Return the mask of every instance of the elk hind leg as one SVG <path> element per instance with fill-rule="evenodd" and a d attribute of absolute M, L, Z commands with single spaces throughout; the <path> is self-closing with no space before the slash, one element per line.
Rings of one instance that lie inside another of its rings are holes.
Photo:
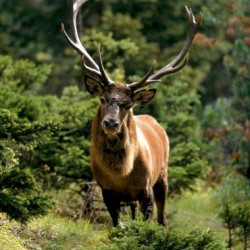
<path fill-rule="evenodd" d="M 143 193 L 143 195 L 141 199 L 140 200 L 140 209 L 142 213 L 144 216 L 144 220 L 147 220 L 152 217 L 153 213 L 153 202 L 154 198 L 153 197 L 153 192 L 151 187 L 150 189 Z"/>
<path fill-rule="evenodd" d="M 167 225 L 167 220 L 165 217 L 165 209 L 166 201 L 167 197 L 168 187 L 164 180 L 162 179 L 161 179 L 157 181 L 153 188 L 154 193 L 154 197 L 157 209 L 157 215 L 158 223 L 166 227 Z"/>

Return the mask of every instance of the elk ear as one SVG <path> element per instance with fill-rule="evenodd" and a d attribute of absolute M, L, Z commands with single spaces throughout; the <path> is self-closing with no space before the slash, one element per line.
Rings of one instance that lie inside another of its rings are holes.
<path fill-rule="evenodd" d="M 84 83 L 86 88 L 88 92 L 92 95 L 100 96 L 102 94 L 104 89 L 103 90 L 103 85 L 97 80 L 88 75 L 86 75 L 84 79 Z"/>
<path fill-rule="evenodd" d="M 133 102 L 138 105 L 145 105 L 149 103 L 150 103 L 150 101 L 154 98 L 156 91 L 156 89 L 151 89 L 147 90 L 142 90 L 138 92 L 135 93 L 133 97 Z"/>

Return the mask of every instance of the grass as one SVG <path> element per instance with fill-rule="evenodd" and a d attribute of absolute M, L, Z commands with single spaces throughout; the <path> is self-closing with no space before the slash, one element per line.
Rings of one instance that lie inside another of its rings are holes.
<path fill-rule="evenodd" d="M 180 198 L 171 199 L 169 202 L 168 209 L 170 224 L 173 224 L 185 231 L 189 231 L 193 229 L 203 229 L 201 230 L 211 229 L 220 233 L 223 237 L 225 234 L 225 230 L 223 227 L 222 222 L 218 215 L 220 211 L 218 204 L 213 196 L 213 190 L 207 189 L 208 190 L 198 191 L 193 193 L 189 192 L 184 193 Z"/>
<path fill-rule="evenodd" d="M 19 224 L 15 222 L 7 222 L 7 220 L 0 224 L 0 245 L 1 250 L 26 250 L 30 249 L 41 250 L 87 250 L 107 248 L 107 237 L 111 227 L 103 224 L 91 223 L 85 220 L 81 220 L 75 221 L 68 217 L 62 217 L 55 214 L 51 214 L 41 218 L 35 219 L 28 224 L 28 227 L 21 229 Z M 227 236 L 226 231 L 223 227 L 218 215 L 219 210 L 217 204 L 213 198 L 213 191 L 209 189 L 207 190 L 199 190 L 193 193 L 189 192 L 184 193 L 180 198 L 169 199 L 167 208 L 169 224 L 171 228 L 173 226 L 180 231 L 189 232 L 195 229 L 200 229 L 203 231 L 211 230 L 219 233 L 220 238 L 225 242 Z M 128 215 L 122 217 L 127 220 Z M 3 221 L 0 217 L 0 222 Z"/>
<path fill-rule="evenodd" d="M 33 249 L 40 250 L 38 249 L 49 250 L 71 250 L 75 249 L 80 250 L 100 249 L 104 244 L 102 239 L 106 237 L 107 231 L 100 227 L 98 228 L 88 222 L 83 220 L 79 221 L 74 221 L 68 218 L 62 218 L 53 214 L 49 215 L 38 219 L 36 219 L 29 223 L 28 227 L 21 229 L 17 223 L 12 222 L 5 225 L 3 229 L 5 233 L 6 237 L 3 238 L 5 242 L 9 241 L 10 245 L 5 250 L 12 250 Z M 7 233 L 14 229 L 19 233 L 15 234 L 9 234 Z M 17 247 L 13 246 L 14 242 Z"/>
<path fill-rule="evenodd" d="M 1 250 L 25 250 L 27 249 L 24 245 L 21 239 L 16 235 L 8 228 L 4 226 L 0 226 L 0 244 Z"/>

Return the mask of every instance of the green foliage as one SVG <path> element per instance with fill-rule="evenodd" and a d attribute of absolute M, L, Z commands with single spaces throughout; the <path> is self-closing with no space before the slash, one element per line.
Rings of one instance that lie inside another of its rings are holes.
<path fill-rule="evenodd" d="M 235 109 L 239 111 L 243 111 L 240 117 L 236 117 L 234 118 L 239 119 L 243 120 L 246 119 L 250 119 L 250 114 L 248 108 L 250 101 L 249 102 L 250 90 L 249 80 L 248 78 L 250 74 L 250 55 L 249 57 L 250 52 L 250 48 L 246 45 L 242 39 L 236 40 L 232 49 L 232 53 L 225 56 L 224 61 L 225 66 L 232 79 L 233 104 Z"/>
<path fill-rule="evenodd" d="M 25 224 L 32 217 L 45 214 L 54 205 L 50 197 L 41 195 L 42 191 L 32 175 L 31 172 L 26 169 L 19 169 L 20 156 L 26 151 L 31 149 L 36 143 L 36 141 L 41 140 L 41 134 L 50 128 L 34 124 L 12 123 L 8 123 L 8 119 L 3 119 L 4 126 L 0 128 L 1 141 L 0 154 L 1 158 L 0 187 L 0 211 L 8 214 L 11 219 L 15 219 Z M 4 110 L 1 110 L 1 117 L 5 115 Z M 7 117 L 11 119 L 11 114 L 7 112 Z"/>
<path fill-rule="evenodd" d="M 49 209 L 53 207 L 53 203 L 50 197 L 42 194 L 42 190 L 34 178 L 31 172 L 28 168 L 28 162 L 24 161 L 25 155 L 30 153 L 37 145 L 48 138 L 56 127 L 52 122 L 34 121 L 37 116 L 34 111 L 38 106 L 33 107 L 32 102 L 34 99 L 30 94 L 24 93 L 33 80 L 44 81 L 45 77 L 38 77 L 43 71 L 43 66 L 34 71 L 34 64 L 27 61 L 20 61 L 12 64 L 12 58 L 6 57 L 0 57 L 1 66 L 3 71 L 0 80 L 0 144 L 0 199 L 0 211 L 6 213 L 11 219 L 15 219 L 23 223 L 25 223 L 33 217 L 46 214 Z"/>
<path fill-rule="evenodd" d="M 238 167 L 240 172 L 249 177 L 250 169 L 250 157 L 249 153 L 250 149 L 250 135 L 249 131 L 250 125 L 250 113 L 249 109 L 250 103 L 250 86 L 249 82 L 250 70 L 250 58 L 249 56 L 250 50 L 249 46 L 248 48 L 242 39 L 235 41 L 233 49 L 231 56 L 225 57 L 225 65 L 231 77 L 232 81 L 232 108 L 236 114 L 234 117 L 234 122 L 237 129 L 238 139 L 238 143 L 235 152 L 238 152 L 240 155 L 238 162 L 239 166 Z"/>
<path fill-rule="evenodd" d="M 15 61 L 9 56 L 1 56 L 0 59 L 1 83 L 1 85 L 9 88 L 10 89 L 16 89 L 19 93 L 28 92 L 26 91 L 33 92 L 39 90 L 44 82 L 48 79 L 48 75 L 51 71 L 51 65 L 45 64 L 39 66 L 35 65 L 35 63 L 28 60 L 20 59 L 22 60 Z"/>
<path fill-rule="evenodd" d="M 89 45 L 88 51 L 95 56 L 97 49 L 99 43 L 102 45 L 104 52 L 102 52 L 103 56 L 103 60 L 104 62 L 108 62 L 108 67 L 118 67 L 118 65 L 129 59 L 138 53 L 138 47 L 134 44 L 136 43 L 132 42 L 130 38 L 127 38 L 119 40 L 119 41 L 114 39 L 113 35 L 110 31 L 108 34 L 92 29 L 89 35 L 85 37 L 84 36 L 83 42 L 87 45 Z M 113 57 L 115 57 L 115 59 L 110 61 L 108 59 Z"/>
<path fill-rule="evenodd" d="M 224 177 L 228 172 L 228 166 L 232 165 L 234 160 L 232 154 L 237 151 L 238 143 L 240 142 L 239 137 L 240 135 L 235 126 L 234 122 L 235 112 L 232 108 L 232 100 L 229 98 L 218 98 L 214 104 L 208 105 L 204 108 L 202 117 L 201 122 L 201 126 L 203 129 L 203 136 L 202 151 L 206 152 L 207 159 L 211 168 L 211 177 L 213 181 L 217 181 Z M 234 141 L 234 143 L 229 143 L 229 141 Z"/>
<path fill-rule="evenodd" d="M 3 71 L 0 81 L 1 119 L 0 125 L 1 153 L 1 167 L 6 171 L 11 168 L 24 169 L 29 168 L 35 176 L 39 183 L 43 184 L 43 188 L 64 188 L 73 183 L 78 184 L 77 189 L 80 193 L 83 186 L 82 180 L 92 180 L 89 164 L 90 132 L 91 123 L 97 104 L 96 99 L 91 98 L 89 95 L 81 91 L 75 85 L 64 89 L 63 95 L 59 99 L 55 96 L 36 96 L 34 86 L 42 84 L 47 78 L 50 66 L 35 66 L 35 64 L 29 61 L 21 60 L 15 61 L 9 57 L 5 56 L 0 58 Z M 7 212 L 10 216 L 16 219 L 21 215 L 21 211 L 17 215 L 13 215 L 15 209 L 13 205 Z M 37 212 L 39 206 L 47 207 L 41 195 L 40 202 L 36 200 Z M 37 185 L 32 187 L 37 192 L 41 192 Z M 30 214 L 32 218 L 32 206 L 28 206 Z M 26 217 L 20 218 L 21 221 L 25 223 Z M 29 202 L 35 201 L 34 194 Z M 42 215 L 44 211 L 40 211 Z"/>
<path fill-rule="evenodd" d="M 34 153 L 35 155 L 35 159 L 32 165 L 39 166 L 47 166 L 48 170 L 48 173 L 54 173 L 52 179 L 55 179 L 49 184 L 59 188 L 65 188 L 72 183 L 77 183 L 82 185 L 83 179 L 91 181 L 92 177 L 90 170 L 89 158 L 90 142 L 90 133 L 91 123 L 97 104 L 97 100 L 90 97 L 87 93 L 80 91 L 78 87 L 72 85 L 71 87 L 65 88 L 63 94 L 60 99 L 53 100 L 55 99 L 46 100 L 49 115 L 51 119 L 56 121 L 60 124 L 57 130 L 52 136 L 50 141 L 40 145 Z M 56 101 L 56 106 L 54 106 L 54 101 Z"/>
<path fill-rule="evenodd" d="M 17 114 L 18 117 L 31 122 L 39 120 L 40 116 L 43 112 L 42 108 L 42 104 L 39 99 L 34 96 L 34 93 L 38 91 L 47 79 L 51 69 L 50 65 L 45 64 L 41 66 L 36 66 L 33 62 L 26 60 L 19 60 L 15 61 L 9 56 L 0 56 L 0 69 L 1 67 L 0 86 L 1 90 L 0 97 L 1 108 L 11 111 Z"/>
<path fill-rule="evenodd" d="M 11 144 L 14 140 L 19 144 L 23 143 L 24 144 L 23 149 L 28 146 L 32 147 L 33 146 L 41 140 L 41 136 L 44 134 L 50 133 L 53 128 L 54 128 L 52 123 L 50 122 L 45 123 L 39 122 L 27 123 L 25 122 L 21 119 L 17 117 L 15 113 L 10 112 L 10 111 L 5 109 L 1 109 L 1 115 L 0 113 L 1 121 L 0 125 L 1 133 L 1 137 L 3 140 L 6 139 L 8 144 L 9 142 L 8 140 L 12 139 Z"/>
<path fill-rule="evenodd" d="M 225 226 L 228 230 L 228 243 L 229 249 L 236 244 L 238 238 L 242 244 L 245 250 L 248 248 L 248 244 L 250 241 L 250 200 L 249 183 L 245 179 L 238 177 L 232 177 L 227 179 L 225 183 L 223 184 L 218 192 L 219 201 L 222 203 L 222 211 L 220 212 L 220 216 L 223 220 Z"/>
<path fill-rule="evenodd" d="M 218 98 L 206 106 L 203 113 L 203 118 L 202 125 L 204 129 L 204 142 L 203 147 L 205 152 L 211 152 L 208 155 L 213 171 L 212 175 L 218 180 L 223 175 L 227 174 L 232 171 L 236 171 L 250 179 L 250 162 L 249 158 L 250 142 L 249 130 L 250 126 L 249 99 L 250 95 L 249 80 L 250 73 L 249 56 L 249 44 L 246 31 L 250 24 L 248 16 L 249 10 L 249 4 L 244 0 L 240 0 L 234 1 L 230 4 L 226 3 L 227 1 L 216 2 L 211 0 L 214 4 L 210 4 L 210 11 L 213 12 L 221 6 L 231 9 L 231 12 L 224 12 L 219 19 L 214 20 L 227 25 L 226 32 L 221 33 L 220 39 L 226 41 L 229 45 L 220 57 L 220 69 L 213 72 L 220 72 L 224 79 L 219 79 L 213 89 L 221 87 L 222 93 L 227 96 L 223 98 Z M 214 66 L 218 68 L 217 62 Z"/>
<path fill-rule="evenodd" d="M 38 186 L 29 170 L 21 170 L 17 168 L 14 168 L 7 171 L 3 171 L 0 176 L 0 197 L 1 203 L 0 207 L 1 211 L 5 213 L 12 219 L 25 223 L 33 217 L 39 216 L 47 214 L 48 210 L 52 208 L 54 204 L 51 200 L 51 197 L 42 194 L 42 190 Z"/>
<path fill-rule="evenodd" d="M 152 249 L 177 250 L 192 250 L 202 250 L 200 249 L 213 250 L 226 249 L 220 242 L 212 231 L 203 232 L 198 230 L 193 231 L 189 233 L 183 233 L 176 230 L 172 228 L 166 230 L 162 227 L 154 223 L 150 222 L 145 222 L 139 221 L 135 222 L 129 221 L 123 227 L 119 227 L 112 230 L 109 234 L 109 242 L 113 243 L 106 248 L 103 249 L 144 249 L 151 250 Z"/>
<path fill-rule="evenodd" d="M 169 165 L 169 186 L 171 194 L 179 194 L 182 190 L 187 189 L 192 189 L 194 186 L 194 180 L 203 176 L 204 176 L 207 165 L 206 161 L 201 158 L 200 151 L 198 147 L 194 143 L 188 142 L 183 142 L 178 144 L 172 149 L 171 154 Z"/>

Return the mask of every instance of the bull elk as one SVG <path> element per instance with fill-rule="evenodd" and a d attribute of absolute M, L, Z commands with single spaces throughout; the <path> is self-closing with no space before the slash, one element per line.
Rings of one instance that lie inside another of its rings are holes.
<path fill-rule="evenodd" d="M 144 105 L 149 103 L 155 96 L 156 90 L 144 88 L 148 85 L 159 82 L 162 77 L 180 70 L 184 67 L 188 59 L 188 51 L 199 26 L 201 22 L 201 14 L 200 12 L 197 23 L 191 9 L 185 7 L 189 22 L 190 28 L 185 42 L 181 50 L 174 60 L 159 70 L 155 71 L 155 61 L 145 76 L 139 81 L 128 84 L 123 84 L 112 81 L 106 73 L 103 64 L 100 51 L 100 46 L 98 46 L 98 57 L 96 63 L 81 43 L 77 29 L 77 15 L 80 8 L 89 0 L 72 0 L 72 39 L 66 32 L 62 23 L 62 31 L 67 40 L 70 44 L 84 59 L 84 66 L 87 73 L 85 77 L 85 84 L 87 91 L 91 94 L 99 97 L 100 103 L 92 122 L 91 157 L 91 170 L 96 181 L 101 188 L 104 202 L 112 218 L 114 227 L 119 224 L 119 211 L 121 202 L 131 203 L 132 217 L 135 218 L 135 203 L 138 201 L 140 205 L 140 209 L 144 216 L 144 219 L 148 219 L 153 214 L 153 202 L 155 201 L 157 208 L 157 218 L 159 223 L 165 226 L 168 224 L 164 214 L 168 188 L 167 171 L 169 152 L 169 141 L 166 133 L 163 127 L 160 126 L 154 118 L 148 115 L 141 115 L 137 116 L 133 115 L 133 108 L 137 105 Z"/>

